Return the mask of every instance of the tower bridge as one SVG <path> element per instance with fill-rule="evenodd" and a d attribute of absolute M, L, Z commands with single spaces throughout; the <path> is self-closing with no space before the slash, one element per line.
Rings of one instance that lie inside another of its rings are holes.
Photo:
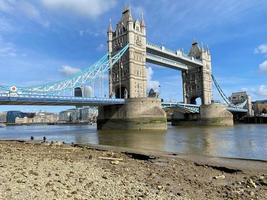
<path fill-rule="evenodd" d="M 73 105 L 78 106 L 89 105 L 100 106 L 100 113 L 99 120 L 100 128 L 102 128 L 111 121 L 107 127 L 112 128 L 113 124 L 125 122 L 125 128 L 133 127 L 138 129 L 155 127 L 161 129 L 166 127 L 166 115 L 161 107 L 177 107 L 184 109 L 190 113 L 200 113 L 200 116 L 211 116 L 215 118 L 227 118 L 231 118 L 230 114 L 227 109 L 233 112 L 247 112 L 245 105 L 233 105 L 225 95 L 212 75 L 211 56 L 209 49 L 205 49 L 199 46 L 197 42 L 194 41 L 188 54 L 180 50 L 175 51 L 151 43 L 146 40 L 146 27 L 144 18 L 134 20 L 131 14 L 131 10 L 127 8 L 123 10 L 121 18 L 114 30 L 110 21 L 107 33 L 107 42 L 108 52 L 94 64 L 84 70 L 65 80 L 32 87 L 0 86 L 0 105 Z M 154 98 L 147 98 L 147 84 L 146 63 L 153 63 L 165 67 L 181 71 L 183 84 L 183 103 L 174 103 L 162 102 Z M 75 88 L 92 84 L 100 77 L 105 73 L 109 74 L 109 98 L 99 97 L 91 98 L 67 96 L 61 95 L 62 91 L 71 91 L 72 95 Z M 216 87 L 226 103 L 226 106 L 212 104 L 212 81 L 214 81 Z M 201 98 L 201 106 L 196 105 L 196 98 Z M 143 127 L 136 124 L 150 124 Z M 150 122 L 155 120 L 155 124 Z"/>

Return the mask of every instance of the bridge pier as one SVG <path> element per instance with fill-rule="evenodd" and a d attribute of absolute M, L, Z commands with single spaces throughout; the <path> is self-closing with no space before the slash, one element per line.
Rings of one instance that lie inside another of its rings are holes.
<path fill-rule="evenodd" d="M 208 105 L 201 105 L 200 108 L 200 113 L 180 113 L 179 111 L 174 112 L 171 121 L 173 126 L 174 125 L 190 125 L 211 126 L 233 126 L 234 123 L 233 114 L 227 110 L 227 109 L 224 105 L 220 104 L 210 104 Z"/>
<path fill-rule="evenodd" d="M 231 112 L 229 112 L 225 106 L 221 104 L 217 104 L 213 103 L 215 104 L 203 105 L 201 105 L 200 110 L 200 123 L 201 125 L 210 126 L 233 126 L 234 122 L 233 120 L 233 116 Z"/>
<path fill-rule="evenodd" d="M 99 107 L 99 113 L 97 121 L 97 130 L 108 130 L 112 129 L 119 130 L 167 130 L 167 120 L 165 111 L 161 107 L 161 103 L 160 99 L 152 98 L 131 98 L 126 100 L 125 104 L 121 105 L 110 105 Z"/>

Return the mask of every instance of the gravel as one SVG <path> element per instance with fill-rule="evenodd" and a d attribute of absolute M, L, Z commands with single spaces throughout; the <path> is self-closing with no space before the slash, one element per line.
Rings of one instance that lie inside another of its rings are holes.
<path fill-rule="evenodd" d="M 246 170 L 242 170 L 231 172 L 215 169 L 206 165 L 200 165 L 195 162 L 173 157 L 153 157 L 152 159 L 144 157 L 131 156 L 127 153 L 123 153 L 84 148 L 63 144 L 39 144 L 20 142 L 0 141 L 0 199 L 10 200 L 35 199 L 39 200 L 68 199 L 82 200 L 93 199 L 123 200 L 132 199 L 174 199 L 181 200 L 232 199 L 236 200 L 253 199 L 267 199 L 267 179 L 266 168 L 261 171 Z"/>

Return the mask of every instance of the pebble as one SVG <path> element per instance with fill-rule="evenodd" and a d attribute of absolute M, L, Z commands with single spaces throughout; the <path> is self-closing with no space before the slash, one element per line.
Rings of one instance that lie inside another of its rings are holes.
<path fill-rule="evenodd" d="M 254 183 L 252 179 L 249 179 L 249 184 L 255 188 L 257 188 L 256 184 Z"/>
<path fill-rule="evenodd" d="M 120 162 L 118 160 L 114 160 L 114 161 L 109 162 L 114 165 L 118 165 Z"/>
<path fill-rule="evenodd" d="M 215 176 L 214 179 L 225 179 L 225 175 L 217 175 L 219 176 Z"/>
<path fill-rule="evenodd" d="M 159 185 L 156 187 L 160 190 L 164 187 L 160 185 Z"/>

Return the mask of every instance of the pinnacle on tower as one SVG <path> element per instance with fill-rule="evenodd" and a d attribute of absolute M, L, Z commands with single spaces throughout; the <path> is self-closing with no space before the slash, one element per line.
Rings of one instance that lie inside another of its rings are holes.
<path fill-rule="evenodd" d="M 123 8 L 123 13 L 122 14 L 127 16 L 128 20 L 128 21 L 132 21 L 133 20 L 131 12 L 131 9 L 129 5 L 125 5 L 124 10 Z"/>
<path fill-rule="evenodd" d="M 142 11 L 141 16 L 141 27 L 145 27 L 144 15 Z"/>
<path fill-rule="evenodd" d="M 193 39 L 192 44 L 193 45 L 198 45 L 198 43 L 196 39 Z"/>
<path fill-rule="evenodd" d="M 110 17 L 109 23 L 108 32 L 112 32 L 112 26 L 111 19 Z"/>

